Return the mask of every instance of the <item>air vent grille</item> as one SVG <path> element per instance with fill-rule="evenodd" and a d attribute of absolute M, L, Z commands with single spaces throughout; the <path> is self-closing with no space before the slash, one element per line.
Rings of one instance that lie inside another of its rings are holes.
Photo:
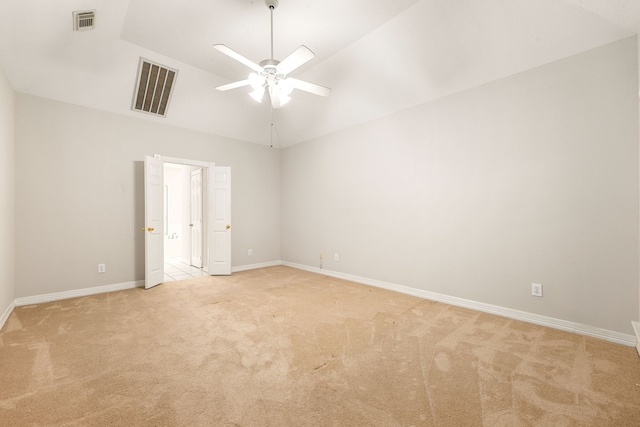
<path fill-rule="evenodd" d="M 136 86 L 136 91 L 133 101 L 133 109 L 165 117 L 168 105 L 177 74 L 177 71 L 149 61 L 145 60 L 141 58 Z"/>
<path fill-rule="evenodd" d="M 90 10 L 88 11 L 77 11 L 73 12 L 73 19 L 74 31 L 84 31 L 93 29 L 95 25 L 95 10 Z"/>

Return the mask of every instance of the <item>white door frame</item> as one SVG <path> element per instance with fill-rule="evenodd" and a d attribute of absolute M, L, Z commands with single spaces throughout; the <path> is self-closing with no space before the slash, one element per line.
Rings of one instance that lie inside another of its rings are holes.
<path fill-rule="evenodd" d="M 190 196 L 189 194 L 190 202 L 190 226 L 189 230 L 190 238 L 190 265 L 195 267 L 202 268 L 203 264 L 202 254 L 203 250 L 203 206 L 202 202 L 203 194 L 203 168 L 200 167 L 190 171 Z"/>
<path fill-rule="evenodd" d="M 214 237 L 213 233 L 212 218 L 214 196 L 213 195 L 213 171 L 215 167 L 215 162 L 208 162 L 161 156 L 162 163 L 169 163 L 180 164 L 190 166 L 197 166 L 202 168 L 204 177 L 207 182 L 206 188 L 207 198 L 207 237 L 207 271 L 210 275 L 211 266 L 214 264 L 213 241 Z"/>

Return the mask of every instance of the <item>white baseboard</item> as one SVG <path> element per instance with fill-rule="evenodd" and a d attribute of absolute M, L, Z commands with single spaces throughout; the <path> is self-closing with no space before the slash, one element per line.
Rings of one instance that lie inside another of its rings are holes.
<path fill-rule="evenodd" d="M 15 302 L 10 306 L 2 318 L 0 318 L 0 328 L 15 306 L 22 306 L 66 299 L 103 293 L 111 292 L 139 287 L 144 287 L 144 280 L 128 282 L 80 289 L 38 295 L 27 297 L 16 298 Z M 255 264 L 233 267 L 231 272 L 236 272 L 273 266 L 282 265 L 282 261 L 273 261 L 271 262 L 259 263 Z"/>
<path fill-rule="evenodd" d="M 103 293 L 111 292 L 139 287 L 144 287 L 144 280 L 135 281 L 109 285 L 58 292 L 18 298 L 15 301 L 5 314 L 7 318 L 14 306 L 22 306 L 66 299 Z M 274 261 L 233 267 L 231 272 L 236 272 L 261 268 L 273 266 L 282 265 L 282 261 Z"/>
<path fill-rule="evenodd" d="M 498 315 L 505 317 L 562 330 L 603 339 L 608 341 L 636 347 L 640 356 L 640 322 L 632 322 L 636 335 L 630 335 L 591 326 L 521 311 L 427 291 L 359 276 L 322 269 L 284 261 L 273 261 L 269 262 L 232 267 L 232 272 L 237 272 L 273 266 L 283 265 L 299 269 L 368 285 L 436 301 Z M 3 326 L 15 306 L 22 306 L 71 298 L 92 295 L 144 286 L 144 280 L 136 281 L 54 293 L 18 298 L 7 309 L 0 319 L 0 328 Z"/>
<path fill-rule="evenodd" d="M 0 318 L 0 330 L 1 330 L 8 319 L 13 310 L 16 306 L 15 301 L 12 301 Z"/>
<path fill-rule="evenodd" d="M 269 262 L 259 263 L 240 266 L 237 266 L 232 268 L 232 272 L 237 272 L 244 271 L 261 268 L 282 265 L 282 261 L 273 261 Z"/>
<path fill-rule="evenodd" d="M 636 337 L 635 345 L 639 355 L 640 357 L 640 322 L 632 321 L 632 325 L 634 329 L 635 333 L 635 339 Z"/>
<path fill-rule="evenodd" d="M 66 299 L 103 293 L 111 292 L 144 286 L 144 280 L 136 281 L 100 286 L 60 292 L 37 295 L 28 297 L 16 298 L 15 303 L 16 306 L 22 306 Z"/>
<path fill-rule="evenodd" d="M 446 295 L 381 281 L 343 273 L 287 262 L 282 262 L 283 265 L 325 275 L 368 285 L 445 303 L 456 306 L 463 307 L 544 326 L 594 337 L 629 346 L 636 346 L 636 337 L 634 336 L 591 326 L 521 311 Z M 640 329 L 636 329 L 638 335 Z"/>

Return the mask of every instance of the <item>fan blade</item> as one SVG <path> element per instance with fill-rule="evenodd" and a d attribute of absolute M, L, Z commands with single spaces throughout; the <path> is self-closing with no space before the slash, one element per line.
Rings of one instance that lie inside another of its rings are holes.
<path fill-rule="evenodd" d="M 287 78 L 286 80 L 290 82 L 294 88 L 314 94 L 321 96 L 327 97 L 331 92 L 330 88 L 311 83 L 300 80 L 293 78 Z"/>
<path fill-rule="evenodd" d="M 302 45 L 291 54 L 278 64 L 277 69 L 278 72 L 284 75 L 288 74 L 310 60 L 314 57 L 314 53 L 310 49 L 303 45 Z"/>
<path fill-rule="evenodd" d="M 250 81 L 247 79 L 245 80 L 239 81 L 223 85 L 217 87 L 215 88 L 219 91 L 225 91 L 241 87 L 250 85 Z"/>
<path fill-rule="evenodd" d="M 225 54 L 248 67 L 257 72 L 261 72 L 264 70 L 259 65 L 248 59 L 231 49 L 225 45 L 221 44 L 216 44 L 212 46 L 221 52 Z"/>

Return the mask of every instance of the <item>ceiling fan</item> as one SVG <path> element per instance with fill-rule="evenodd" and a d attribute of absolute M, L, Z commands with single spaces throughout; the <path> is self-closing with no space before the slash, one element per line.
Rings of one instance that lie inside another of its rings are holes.
<path fill-rule="evenodd" d="M 269 92 L 272 108 L 278 108 L 289 102 L 291 92 L 295 89 L 326 97 L 330 94 L 331 89 L 326 87 L 289 77 L 287 75 L 314 57 L 314 53 L 306 46 L 302 45 L 282 61 L 274 60 L 273 49 L 273 10 L 278 6 L 278 0 L 264 0 L 271 12 L 271 59 L 266 59 L 257 64 L 222 44 L 214 44 L 214 48 L 245 65 L 255 72 L 250 73 L 247 79 L 216 87 L 220 92 L 250 85 L 253 90 L 250 94 L 256 101 L 261 102 L 264 96 L 265 90 Z"/>

